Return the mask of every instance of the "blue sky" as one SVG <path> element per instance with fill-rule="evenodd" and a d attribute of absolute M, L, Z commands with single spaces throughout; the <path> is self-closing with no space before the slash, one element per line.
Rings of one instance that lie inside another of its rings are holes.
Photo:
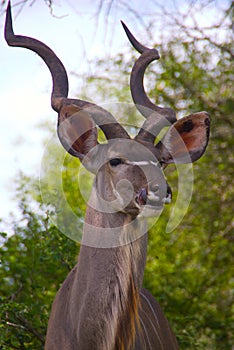
<path fill-rule="evenodd" d="M 43 152 L 42 141 L 44 136 L 43 131 L 36 126 L 44 120 L 53 120 L 56 128 L 57 114 L 50 108 L 51 77 L 47 68 L 39 57 L 27 49 L 8 47 L 1 34 L 0 57 L 0 69 L 1 73 L 0 90 L 1 101 L 0 156 L 2 167 L 0 174 L 0 217 L 5 219 L 10 211 L 16 212 L 13 189 L 15 182 L 15 175 L 21 170 L 27 174 L 38 175 L 40 168 L 40 162 Z M 42 2 L 37 2 L 31 7 L 25 6 L 22 12 L 17 16 L 17 8 L 13 8 L 14 28 L 16 34 L 23 34 L 34 37 L 44 42 L 53 49 L 62 60 L 68 72 L 70 87 L 69 95 L 74 96 L 77 91 L 77 81 L 68 71 L 79 71 L 79 73 L 88 69 L 86 61 L 83 57 L 84 53 L 88 60 L 104 54 L 107 45 L 103 45 L 103 28 L 95 29 L 95 22 L 90 14 L 89 2 L 82 1 L 79 11 L 84 13 L 79 18 L 74 11 L 72 3 L 66 3 L 61 6 L 54 6 L 54 12 L 57 17 L 52 17 L 47 6 Z M 116 33 L 115 40 L 111 41 L 113 45 L 107 51 L 118 51 L 127 43 L 120 24 L 116 32 L 121 31 L 121 36 Z M 1 33 L 3 29 L 3 17 L 1 17 Z"/>

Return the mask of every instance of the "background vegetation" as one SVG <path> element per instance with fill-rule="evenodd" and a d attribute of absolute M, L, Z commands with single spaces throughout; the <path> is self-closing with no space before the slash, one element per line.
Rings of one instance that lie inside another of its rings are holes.
<path fill-rule="evenodd" d="M 233 208 L 234 188 L 233 178 L 234 160 L 233 149 L 234 145 L 233 132 L 234 122 L 232 113 L 234 105 L 233 92 L 233 55 L 231 51 L 232 37 L 233 3 L 229 2 L 212 27 L 200 26 L 196 20 L 196 11 L 206 6 L 208 11 L 216 3 L 212 1 L 190 1 L 186 13 L 178 11 L 173 13 L 166 7 L 158 7 L 156 2 L 152 2 L 155 10 L 149 18 L 140 18 L 138 11 L 134 14 L 128 3 L 120 2 L 141 25 L 142 31 L 141 39 L 146 37 L 149 42 L 157 47 L 161 54 L 162 59 L 156 64 L 151 65 L 147 73 L 146 83 L 149 96 L 159 104 L 173 107 L 180 116 L 202 110 L 209 112 L 211 117 L 211 139 L 205 156 L 194 165 L 194 187 L 193 196 L 188 212 L 177 229 L 169 234 L 165 230 L 170 212 L 168 207 L 155 227 L 151 227 L 147 265 L 145 273 L 144 285 L 154 294 L 164 309 L 177 336 L 181 349 L 203 349 L 222 350 L 233 349 L 233 302 L 231 285 L 233 260 Z M 21 218 L 16 220 L 12 219 L 14 234 L 9 238 L 6 232 L 1 232 L 0 263 L 0 349 L 42 349 L 51 305 L 57 290 L 76 261 L 79 247 L 76 243 L 60 233 L 51 221 L 49 208 L 43 204 L 37 179 L 28 178 L 23 174 L 19 174 L 16 196 L 21 213 Z M 130 70 L 137 54 L 129 49 L 128 55 L 119 54 L 108 60 L 100 60 L 93 62 L 96 72 L 83 78 L 83 90 L 87 96 L 98 96 L 99 100 L 108 101 L 112 99 L 122 102 L 131 102 L 128 84 Z M 63 168 L 63 188 L 67 199 L 82 222 L 85 209 L 85 203 L 80 194 L 77 182 L 77 170 L 80 162 L 67 155 Z M 154 24 L 160 16 L 164 16 L 164 23 L 170 36 L 162 33 L 156 38 Z M 117 6 L 115 1 L 100 2 L 97 13 L 97 19 L 102 14 L 108 17 L 108 7 Z M 172 168 L 167 170 L 167 176 L 176 196 L 177 177 Z M 188 15 L 191 19 L 190 24 L 184 24 Z M 53 158 L 49 158 L 50 168 L 53 169 Z M 130 118 L 141 118 L 134 114 Z"/>

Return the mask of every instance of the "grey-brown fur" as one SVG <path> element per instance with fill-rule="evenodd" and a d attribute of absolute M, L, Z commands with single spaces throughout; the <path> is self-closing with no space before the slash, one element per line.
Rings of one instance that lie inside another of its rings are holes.
<path fill-rule="evenodd" d="M 70 154 L 79 158 L 87 169 L 96 175 L 87 209 L 80 252 L 77 264 L 67 277 L 58 292 L 53 304 L 48 326 L 45 350 L 169 350 L 178 349 L 178 344 L 160 307 L 151 294 L 142 288 L 142 283 L 147 251 L 146 216 L 156 216 L 162 211 L 164 204 L 171 202 L 171 191 L 161 170 L 171 163 L 190 163 L 200 158 L 206 149 L 209 136 L 209 115 L 205 112 L 194 113 L 177 121 L 173 110 L 157 106 L 148 99 L 143 86 L 143 78 L 145 70 L 152 61 L 160 57 L 156 49 L 149 49 L 138 42 L 124 24 L 125 30 L 133 46 L 141 53 L 132 70 L 130 88 L 136 106 L 146 119 L 136 138 L 131 138 L 126 131 L 109 112 L 90 102 L 68 98 L 68 81 L 65 68 L 53 51 L 41 42 L 35 39 L 14 34 L 12 25 L 11 8 L 9 2 L 7 10 L 5 29 L 5 38 L 9 45 L 23 47 L 34 51 L 45 61 L 52 75 L 53 83 L 51 102 L 53 109 L 58 112 L 58 135 L 62 145 Z M 107 140 L 106 144 L 98 144 L 96 125 L 101 128 Z M 160 142 L 155 145 L 155 139 L 162 127 L 171 126 Z"/>

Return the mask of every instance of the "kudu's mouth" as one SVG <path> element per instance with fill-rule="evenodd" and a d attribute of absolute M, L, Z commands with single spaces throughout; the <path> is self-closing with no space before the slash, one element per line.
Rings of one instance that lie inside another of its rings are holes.
<path fill-rule="evenodd" d="M 161 198 L 158 194 L 151 191 L 149 191 L 145 188 L 142 188 L 137 194 L 135 198 L 135 201 L 139 207 L 146 207 L 144 206 L 150 207 L 153 209 L 160 209 L 162 208 L 164 204 L 169 204 L 171 201 L 172 197 L 172 193 L 170 188 L 168 185 L 166 195 L 162 197 Z"/>

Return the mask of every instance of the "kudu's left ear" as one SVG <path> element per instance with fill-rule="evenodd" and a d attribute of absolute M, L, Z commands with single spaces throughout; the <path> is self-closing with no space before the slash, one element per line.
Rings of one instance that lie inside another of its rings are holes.
<path fill-rule="evenodd" d="M 58 120 L 58 126 L 57 130 L 60 141 L 65 149 L 72 155 L 78 157 L 82 161 L 85 155 L 93 149 L 97 144 L 97 131 L 95 123 L 89 115 L 85 110 L 81 110 L 78 106 L 72 104 L 68 105 L 63 105 L 59 113 Z"/>
<path fill-rule="evenodd" d="M 192 114 L 179 120 L 172 125 L 162 139 L 155 147 L 160 151 L 162 164 L 178 163 L 182 164 L 189 163 L 193 162 L 197 160 L 202 156 L 205 151 L 209 139 L 210 121 L 209 116 L 207 112 L 201 112 Z"/>

